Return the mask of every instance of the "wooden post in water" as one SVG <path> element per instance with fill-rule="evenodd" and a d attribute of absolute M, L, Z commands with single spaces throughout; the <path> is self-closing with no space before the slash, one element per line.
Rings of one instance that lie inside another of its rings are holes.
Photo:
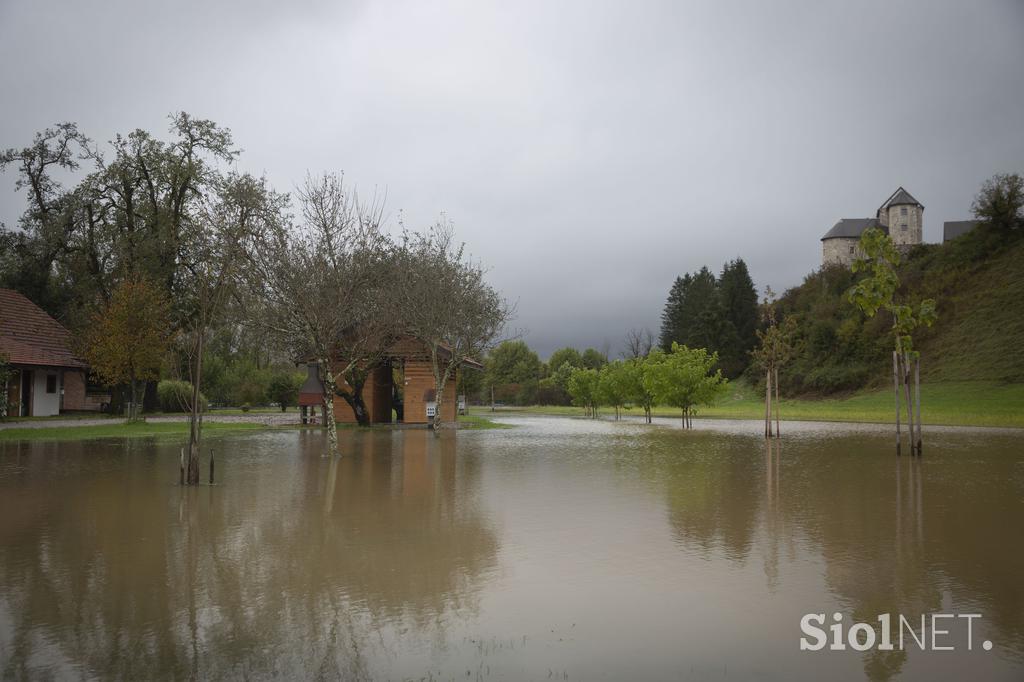
<path fill-rule="evenodd" d="M 214 460 L 214 453 L 211 449 L 210 457 L 209 480 L 209 484 L 212 485 L 214 484 L 214 467 L 215 469 Z"/>
<path fill-rule="evenodd" d="M 780 417 L 780 406 L 778 370 L 777 365 L 774 369 L 774 374 L 773 378 L 775 395 L 774 401 L 775 405 L 776 431 L 775 435 L 776 439 L 781 437 Z"/>
<path fill-rule="evenodd" d="M 903 389 L 908 413 L 908 426 L 909 440 L 911 448 L 911 454 L 915 455 L 915 444 L 914 446 L 915 432 L 913 414 L 913 405 L 910 390 L 910 375 L 909 354 L 904 352 L 901 372 L 902 376 Z"/>
<path fill-rule="evenodd" d="M 915 389 L 917 434 L 916 447 L 918 456 L 922 456 L 922 439 L 921 407 L 920 384 L 920 359 L 919 356 L 915 359 Z"/>
<path fill-rule="evenodd" d="M 895 350 L 893 352 L 893 367 L 894 385 L 895 407 L 896 443 L 896 453 L 898 457 L 901 453 L 901 442 L 900 433 L 901 429 L 900 408 L 900 392 L 899 385 L 898 356 Z"/>

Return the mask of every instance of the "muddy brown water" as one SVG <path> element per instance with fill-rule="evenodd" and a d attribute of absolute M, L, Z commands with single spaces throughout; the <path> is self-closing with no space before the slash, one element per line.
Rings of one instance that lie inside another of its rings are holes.
<path fill-rule="evenodd" d="M 654 424 L 514 416 L 515 429 L 433 434 L 423 431 L 343 432 L 341 459 L 324 458 L 321 432 L 292 430 L 218 437 L 209 441 L 217 456 L 218 485 L 183 490 L 176 483 L 180 444 L 172 440 L 0 443 L 0 674 L 5 678 L 284 678 L 481 680 L 932 679 L 1024 680 L 1024 431 L 929 428 L 923 460 L 894 457 L 889 429 L 878 426 L 789 424 L 781 445 L 768 449 L 755 422 L 699 421 L 689 433 L 670 420 Z M 800 620 L 804 614 L 839 612 L 848 626 L 888 613 L 919 623 L 922 613 L 973 614 L 973 650 L 966 650 L 965 618 L 946 621 L 954 651 L 922 651 L 909 637 L 904 651 L 800 651 Z"/>

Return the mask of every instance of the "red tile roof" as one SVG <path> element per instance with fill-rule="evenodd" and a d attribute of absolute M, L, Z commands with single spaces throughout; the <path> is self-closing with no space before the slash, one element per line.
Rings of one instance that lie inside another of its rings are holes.
<path fill-rule="evenodd" d="M 16 291 L 0 288 L 0 351 L 8 357 L 8 361 L 13 364 L 85 368 L 87 364 L 75 356 L 70 347 L 70 336 L 69 331 L 28 299 Z"/>

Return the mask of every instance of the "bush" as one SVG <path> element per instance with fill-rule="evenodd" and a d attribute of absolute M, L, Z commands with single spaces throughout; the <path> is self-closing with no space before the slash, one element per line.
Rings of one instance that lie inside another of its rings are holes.
<path fill-rule="evenodd" d="M 160 408 L 163 412 L 182 412 L 191 411 L 191 404 L 193 388 L 191 382 L 175 380 L 163 380 L 158 383 L 157 391 Z M 207 400 L 200 392 L 200 406 L 204 411 L 207 406 Z"/>

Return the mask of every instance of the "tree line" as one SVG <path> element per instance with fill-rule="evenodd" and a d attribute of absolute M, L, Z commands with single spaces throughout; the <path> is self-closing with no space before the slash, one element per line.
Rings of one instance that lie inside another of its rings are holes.
<path fill-rule="evenodd" d="M 757 344 L 756 331 L 759 325 L 758 295 L 746 264 L 738 258 L 725 264 L 717 277 L 706 265 L 696 272 L 677 277 L 670 290 L 663 310 L 659 343 L 662 350 L 668 352 L 674 343 L 694 348 L 705 348 L 718 354 L 723 374 L 730 378 L 740 377 L 750 364 L 750 352 Z"/>
<path fill-rule="evenodd" d="M 181 113 L 172 115 L 168 142 L 141 130 L 113 138 L 106 154 L 70 122 L 38 132 L 30 145 L 0 152 L 0 170 L 14 169 L 17 188 L 26 192 L 28 205 L 16 229 L 0 229 L 0 283 L 21 292 L 71 328 L 83 331 L 84 353 L 102 382 L 126 387 L 135 417 L 142 405 L 156 406 L 158 379 L 186 380 L 192 389 L 186 405 L 191 414 L 188 463 L 182 477 L 197 484 L 205 388 L 215 388 L 226 367 L 215 358 L 231 353 L 215 342 L 226 335 L 248 337 L 273 354 L 279 368 L 303 361 L 318 362 L 327 405 L 338 395 L 350 405 L 361 424 L 368 420 L 361 392 L 371 368 L 385 360 L 386 350 L 397 338 L 412 337 L 430 358 L 440 405 L 448 381 L 466 359 L 484 357 L 512 315 L 514 309 L 486 282 L 484 267 L 469 256 L 447 220 L 392 236 L 385 224 L 383 201 L 375 196 L 365 200 L 347 186 L 341 173 L 309 174 L 294 195 L 275 190 L 262 178 L 230 169 L 239 152 L 228 128 Z M 330 450 L 338 450 L 333 410 L 326 410 Z"/>

